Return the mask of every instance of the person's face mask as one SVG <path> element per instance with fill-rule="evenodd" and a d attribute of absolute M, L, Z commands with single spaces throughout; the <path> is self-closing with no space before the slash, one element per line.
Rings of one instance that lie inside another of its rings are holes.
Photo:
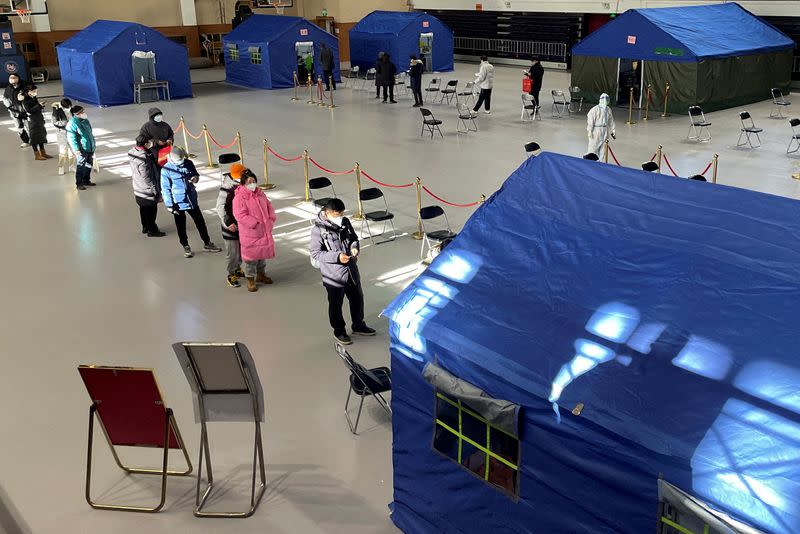
<path fill-rule="evenodd" d="M 602 108 L 606 108 L 608 105 L 608 99 L 604 98 L 600 100 L 599 105 Z"/>
<path fill-rule="evenodd" d="M 257 188 L 257 184 L 255 183 L 249 183 L 245 186 L 249 191 L 254 192 Z"/>
<path fill-rule="evenodd" d="M 153 118 L 154 121 L 159 123 L 163 121 L 163 115 L 159 114 L 160 115 L 155 115 Z"/>
<path fill-rule="evenodd" d="M 183 164 L 185 161 L 185 159 L 183 158 L 177 159 L 179 158 L 176 158 L 172 160 L 174 164 L 178 166 L 183 165 Z"/>
<path fill-rule="evenodd" d="M 344 216 L 328 216 L 328 220 L 332 223 L 338 226 L 342 226 Z"/>

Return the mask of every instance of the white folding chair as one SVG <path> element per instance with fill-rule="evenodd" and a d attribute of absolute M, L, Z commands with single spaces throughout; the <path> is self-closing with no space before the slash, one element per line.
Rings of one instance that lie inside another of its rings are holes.
<path fill-rule="evenodd" d="M 464 103 L 470 106 L 474 106 L 475 102 L 475 81 L 467 81 L 462 90 L 456 94 L 457 100 L 463 99 Z"/>
<path fill-rule="evenodd" d="M 565 112 L 569 113 L 569 104 L 567 101 L 563 91 L 559 90 L 552 90 L 551 94 L 553 102 L 552 107 L 552 117 L 562 117 L 563 113 Z"/>
<path fill-rule="evenodd" d="M 348 73 L 344 80 L 344 86 L 347 86 L 348 82 L 351 84 L 351 88 L 354 88 L 355 81 L 359 79 L 360 70 L 360 66 L 353 66 Z"/>
<path fill-rule="evenodd" d="M 537 116 L 541 120 L 539 108 L 532 94 L 526 93 L 521 93 L 522 106 L 521 111 L 521 119 L 523 122 L 536 120 Z"/>
<path fill-rule="evenodd" d="M 782 109 L 787 107 L 791 105 L 791 102 L 787 101 L 779 88 L 771 88 L 771 94 L 774 106 L 775 106 L 773 110 L 770 115 L 770 118 L 784 118 L 782 111 Z"/>
<path fill-rule="evenodd" d="M 464 103 L 458 103 L 457 106 L 458 112 L 457 131 L 460 133 L 467 133 L 471 131 L 477 132 L 478 128 L 475 120 L 475 115 L 472 111 L 471 108 Z M 463 131 L 462 127 L 463 124 Z"/>

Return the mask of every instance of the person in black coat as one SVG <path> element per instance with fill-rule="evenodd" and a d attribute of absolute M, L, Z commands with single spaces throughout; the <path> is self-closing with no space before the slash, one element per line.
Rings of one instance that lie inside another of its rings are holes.
<path fill-rule="evenodd" d="M 321 43 L 320 60 L 320 64 L 323 71 L 323 76 L 326 88 L 330 92 L 332 83 L 333 90 L 336 90 L 336 82 L 333 77 L 335 66 L 335 60 L 333 52 L 325 43 Z"/>
<path fill-rule="evenodd" d="M 423 105 L 422 86 L 422 77 L 424 70 L 424 63 L 418 59 L 416 55 L 410 55 L 410 67 L 409 71 L 410 85 L 415 101 L 413 107 L 419 107 Z"/>
<path fill-rule="evenodd" d="M 21 107 L 21 103 L 18 97 L 27 84 L 21 80 L 17 74 L 9 74 L 9 82 L 4 91 L 3 100 L 4 104 L 8 110 L 10 115 L 15 122 L 17 127 L 21 143 L 20 148 L 24 148 L 29 146 L 29 137 L 28 133 L 25 129 L 24 122 L 25 117 L 24 112 Z"/>
<path fill-rule="evenodd" d="M 529 70 L 525 71 L 525 75 L 532 80 L 530 94 L 534 99 L 537 106 L 540 106 L 540 102 L 539 98 L 543 80 L 544 70 L 538 57 L 532 57 L 532 64 Z"/>
<path fill-rule="evenodd" d="M 148 110 L 149 121 L 144 124 L 140 130 L 139 135 L 153 139 L 154 143 L 150 151 L 155 161 L 158 162 L 158 153 L 167 145 L 171 146 L 174 142 L 174 132 L 170 125 L 163 120 L 163 113 L 159 108 L 153 107 Z M 160 161 L 159 165 L 164 165 Z"/>
<path fill-rule="evenodd" d="M 380 98 L 381 84 L 380 82 L 381 78 L 381 70 L 383 66 L 383 62 L 384 52 L 379 52 L 378 57 L 375 64 L 375 68 L 376 74 L 375 72 L 376 99 Z"/>
<path fill-rule="evenodd" d="M 29 136 L 29 142 L 33 150 L 35 156 L 35 160 L 42 161 L 53 157 L 46 154 L 45 149 L 45 145 L 47 142 L 47 133 L 43 111 L 44 102 L 40 102 L 37 97 L 37 87 L 34 85 L 30 85 L 23 90 L 18 97 L 21 108 L 25 115 L 25 126 Z"/>
<path fill-rule="evenodd" d="M 394 99 L 394 92 L 395 76 L 397 72 L 396 66 L 391 62 L 389 54 L 385 53 L 381 62 L 381 67 L 379 77 L 380 85 L 383 89 L 383 103 L 387 103 L 387 92 L 390 103 L 394 104 L 397 103 Z"/>

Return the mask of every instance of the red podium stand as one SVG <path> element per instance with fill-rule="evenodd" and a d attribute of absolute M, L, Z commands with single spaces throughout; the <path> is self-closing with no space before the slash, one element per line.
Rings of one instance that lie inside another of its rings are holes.
<path fill-rule="evenodd" d="M 89 411 L 89 421 L 86 480 L 86 499 L 89 505 L 97 509 L 146 512 L 157 512 L 164 506 L 166 498 L 167 476 L 188 476 L 192 471 L 192 465 L 172 412 L 165 404 L 152 369 L 93 366 L 80 365 L 78 369 L 92 401 Z M 95 417 L 97 419 L 111 450 L 114 460 L 121 469 L 130 474 L 156 474 L 162 477 L 160 502 L 156 507 L 150 507 L 97 503 L 91 499 L 91 475 Z M 137 468 L 124 465 L 118 454 L 117 447 L 146 447 L 163 449 L 162 469 Z M 169 449 L 181 449 L 188 468 L 184 471 L 173 471 L 168 468 Z"/>

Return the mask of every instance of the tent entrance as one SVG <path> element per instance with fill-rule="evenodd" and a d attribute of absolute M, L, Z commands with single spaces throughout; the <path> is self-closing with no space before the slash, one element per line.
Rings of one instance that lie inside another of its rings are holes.
<path fill-rule="evenodd" d="M 309 41 L 310 42 L 295 42 L 295 48 L 298 78 L 300 84 L 306 84 L 309 74 L 314 81 L 314 43 Z"/>
<path fill-rule="evenodd" d="M 156 54 L 151 51 L 146 52 L 142 51 L 133 51 L 131 58 L 132 63 L 133 79 L 137 82 L 151 82 L 157 80 L 155 68 Z M 155 101 L 159 100 L 159 93 L 157 88 L 150 89 L 141 89 L 141 101 Z"/>
<path fill-rule="evenodd" d="M 419 40 L 419 56 L 424 66 L 426 71 L 431 71 L 433 63 L 432 61 L 433 33 L 421 33 Z"/>
<path fill-rule="evenodd" d="M 618 106 L 628 107 L 630 98 L 630 89 L 633 88 L 634 102 L 634 107 L 638 109 L 641 105 L 644 67 L 641 60 L 625 58 L 620 58 L 618 62 L 617 85 L 617 95 L 616 102 Z"/>

